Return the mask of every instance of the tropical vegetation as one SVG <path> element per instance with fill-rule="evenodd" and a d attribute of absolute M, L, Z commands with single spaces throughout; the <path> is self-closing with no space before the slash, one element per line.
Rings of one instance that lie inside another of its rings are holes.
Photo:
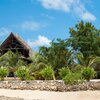
<path fill-rule="evenodd" d="M 6 68 L 2 66 L 1 65 L 0 72 L 0 80 L 2 80 L 3 82 L 4 78 L 5 77 L 8 75 L 8 68 Z"/>
<path fill-rule="evenodd" d="M 32 56 L 29 58 L 27 58 L 31 60 L 31 63 L 28 63 L 20 59 L 20 54 L 21 53 L 17 52 L 15 54 L 11 51 L 6 52 L 3 56 L 0 57 L 0 66 L 1 66 L 5 66 L 3 68 L 7 68 L 9 71 L 13 71 L 17 77 L 18 77 L 22 80 L 36 79 L 37 80 L 53 80 L 57 79 L 64 80 L 65 83 L 68 84 L 77 84 L 83 81 L 83 80 L 90 81 L 90 79 L 96 78 L 100 78 L 99 76 L 98 76 L 100 74 L 100 70 L 98 70 L 98 75 L 97 75 L 96 70 L 97 72 L 96 68 L 100 67 L 100 30 L 95 28 L 95 26 L 91 24 L 93 23 L 80 21 L 75 26 L 75 27 L 70 28 L 69 33 L 70 33 L 70 37 L 66 39 L 60 39 L 60 38 L 53 40 L 52 41 L 48 47 L 44 46 L 39 47 L 39 52 L 37 52 Z M 1 78 L 4 71 L 6 73 L 2 76 L 4 77 L 7 76 L 8 72 L 3 70 L 2 74 L 0 74 L 0 76 Z M 2 69 L 2 67 L 0 69 L 1 71 Z"/>

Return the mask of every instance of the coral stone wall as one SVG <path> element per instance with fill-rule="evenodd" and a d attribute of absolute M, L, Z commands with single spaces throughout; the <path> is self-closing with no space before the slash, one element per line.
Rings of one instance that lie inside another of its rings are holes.
<path fill-rule="evenodd" d="M 75 85 L 65 85 L 63 81 L 61 80 L 55 80 L 57 81 L 51 80 L 46 81 L 42 80 L 38 80 L 26 81 L 14 80 L 11 80 L 7 81 L 0 81 L 0 88 L 13 89 L 28 90 L 39 90 L 54 91 L 62 91 L 60 92 L 69 91 L 74 91 L 89 90 L 100 90 L 100 82 L 86 82 L 81 84 Z"/>

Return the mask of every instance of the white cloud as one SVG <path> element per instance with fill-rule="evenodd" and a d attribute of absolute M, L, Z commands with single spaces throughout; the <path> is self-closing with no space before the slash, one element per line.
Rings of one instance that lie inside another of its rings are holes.
<path fill-rule="evenodd" d="M 40 24 L 40 23 L 32 21 L 27 21 L 23 22 L 23 23 L 19 25 L 23 30 L 31 30 L 32 31 L 37 30 L 41 27 L 43 26 Z"/>
<path fill-rule="evenodd" d="M 94 15 L 87 11 L 88 12 L 83 13 L 82 18 L 83 20 L 92 21 L 96 20 L 96 17 Z"/>
<path fill-rule="evenodd" d="M 40 29 L 41 28 L 47 27 L 46 26 L 46 24 L 45 23 L 41 23 L 34 21 L 24 21 L 24 22 L 18 25 L 17 26 L 17 27 L 22 29 L 25 30 L 36 31 Z"/>
<path fill-rule="evenodd" d="M 43 4 L 41 5 L 48 9 L 61 10 L 67 12 L 71 11 L 70 10 L 70 7 L 74 0 L 37 0 Z"/>
<path fill-rule="evenodd" d="M 82 3 L 78 3 L 77 5 L 74 5 L 74 11 L 76 15 L 77 15 L 82 19 L 86 21 L 95 21 L 96 19 L 96 17 L 86 9 Z"/>
<path fill-rule="evenodd" d="M 73 14 L 75 14 L 76 17 L 76 14 L 79 18 L 87 21 L 92 21 L 96 20 L 96 17 L 90 12 L 86 9 L 84 5 L 81 1 L 82 0 L 38 0 L 42 5 L 44 8 L 48 9 L 59 10 L 63 11 L 67 13 L 69 12 Z"/>
<path fill-rule="evenodd" d="M 1 27 L 0 30 L 0 37 L 1 37 L 10 33 L 11 31 L 8 29 L 4 27 Z"/>
<path fill-rule="evenodd" d="M 39 35 L 37 40 L 33 41 L 29 39 L 27 41 L 28 44 L 32 47 L 45 46 L 49 46 L 51 41 L 51 40 L 48 39 L 48 38 L 41 35 Z"/>

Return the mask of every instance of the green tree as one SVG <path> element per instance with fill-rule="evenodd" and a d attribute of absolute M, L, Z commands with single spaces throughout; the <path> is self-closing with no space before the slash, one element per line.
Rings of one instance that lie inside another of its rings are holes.
<path fill-rule="evenodd" d="M 83 23 L 85 22 L 82 21 L 80 22 L 77 24 L 76 24 L 74 28 L 70 28 L 70 38 L 68 39 L 69 43 L 69 47 L 70 46 L 73 48 L 71 49 L 77 52 L 82 52 L 84 57 L 85 57 L 85 59 L 89 57 L 87 56 L 93 55 L 100 56 L 100 30 L 96 29 L 90 22 Z"/>
<path fill-rule="evenodd" d="M 51 45 L 48 47 L 43 47 L 45 46 L 41 47 L 40 48 L 40 52 L 39 50 L 40 55 L 41 55 L 45 58 L 48 63 L 49 66 L 50 64 L 53 68 L 56 74 L 57 75 L 59 71 L 59 69 L 63 67 L 63 66 L 67 67 L 68 65 L 68 67 L 71 66 L 72 62 L 73 64 L 73 60 L 71 54 L 72 54 L 70 50 L 69 52 L 68 45 L 68 44 L 66 40 L 57 39 L 57 40 L 51 42 Z"/>

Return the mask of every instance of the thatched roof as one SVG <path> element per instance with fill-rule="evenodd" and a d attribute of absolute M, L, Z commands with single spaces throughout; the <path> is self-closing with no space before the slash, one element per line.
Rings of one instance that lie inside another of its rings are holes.
<path fill-rule="evenodd" d="M 15 50 L 22 49 L 26 51 L 27 51 L 29 57 L 30 56 L 32 55 L 32 50 L 28 44 L 24 41 L 23 42 L 22 38 L 19 37 L 21 36 L 16 35 L 11 32 L 10 34 L 0 46 L 0 52 L 4 51 L 5 49 L 5 51 L 12 50 L 10 51 Z M 12 46 L 10 48 L 10 45 L 14 45 Z M 15 47 L 14 48 L 14 46 L 15 46 Z M 17 46 L 18 46 L 18 47 L 17 48 Z M 20 47 L 21 47 L 21 48 L 20 49 Z"/>

